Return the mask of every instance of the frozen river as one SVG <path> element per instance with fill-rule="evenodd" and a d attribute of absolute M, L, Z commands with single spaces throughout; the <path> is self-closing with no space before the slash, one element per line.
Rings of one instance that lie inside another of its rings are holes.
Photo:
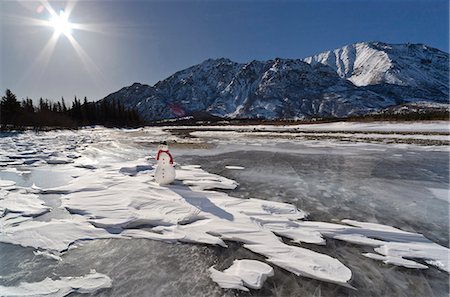
<path fill-rule="evenodd" d="M 0 139 L 1 152 L 0 191 L 3 214 L 0 242 L 0 287 L 18 290 L 20 282 L 31 284 L 48 279 L 64 281 L 63 289 L 71 296 L 380 296 L 449 296 L 448 256 L 449 236 L 449 150 L 446 144 L 400 143 L 373 141 L 330 139 L 311 139 L 311 131 L 307 138 L 276 135 L 249 135 L 247 131 L 230 136 L 203 130 L 180 133 L 172 129 L 152 128 L 123 131 L 98 128 L 71 132 L 4 134 Z M 276 273 L 266 281 L 261 289 L 248 292 L 221 289 L 210 277 L 210 266 L 222 271 L 237 259 L 254 259 L 270 264 Z M 156 153 L 156 142 L 168 139 L 177 163 L 178 180 L 174 186 L 162 188 L 151 183 L 154 159 L 145 158 Z M 405 134 L 422 141 L 426 136 L 442 142 L 449 136 L 437 126 L 418 135 Z M 77 292 L 66 277 L 96 276 L 95 282 L 83 281 L 84 289 Z M 295 262 L 304 250 L 313 251 L 308 257 L 317 258 L 313 266 Z M 274 246 L 289 249 L 290 258 L 279 251 L 270 250 Z M 387 134 L 381 127 L 373 134 Z M 161 197 L 150 203 L 145 198 Z M 361 221 L 380 225 L 360 225 Z M 402 258 L 395 253 L 396 249 L 401 251 Z"/>

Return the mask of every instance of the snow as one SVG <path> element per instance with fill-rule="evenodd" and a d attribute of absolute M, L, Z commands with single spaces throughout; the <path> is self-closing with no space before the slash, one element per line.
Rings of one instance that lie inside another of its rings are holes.
<path fill-rule="evenodd" d="M 16 183 L 16 182 L 8 180 L 0 180 L 0 188 L 6 188 L 14 186 Z"/>
<path fill-rule="evenodd" d="M 246 167 L 232 165 L 228 165 L 224 167 L 227 169 L 232 170 L 244 170 L 245 168 Z"/>
<path fill-rule="evenodd" d="M 227 274 L 223 272 L 221 272 L 211 267 L 209 270 L 211 274 L 211 277 L 214 282 L 218 283 L 221 288 L 228 289 L 235 289 L 245 291 L 249 291 L 249 289 L 248 288 L 244 286 L 242 279 L 238 276 L 231 274 Z"/>
<path fill-rule="evenodd" d="M 320 63 L 328 65 L 334 68 L 340 76 L 348 79 L 358 86 L 365 86 L 371 84 L 380 83 L 385 81 L 392 84 L 403 84 L 397 77 L 381 75 L 388 72 L 392 66 L 392 62 L 386 52 L 372 48 L 370 44 L 366 43 L 357 43 L 353 45 L 349 45 L 331 52 L 325 52 L 312 57 L 305 58 L 305 61 L 311 64 Z M 360 71 L 355 71 L 357 69 Z"/>
<path fill-rule="evenodd" d="M 103 274 L 92 271 L 88 274 L 80 277 L 65 277 L 55 280 L 47 278 L 39 282 L 30 283 L 22 282 L 17 286 L 13 287 L 3 286 L 0 285 L 0 291 L 2 296 L 36 296 L 61 297 L 66 296 L 73 292 L 83 294 L 93 293 L 104 288 L 108 288 L 112 286 L 112 282 L 110 278 Z"/>
<path fill-rule="evenodd" d="M 176 130 L 186 130 L 194 139 L 221 145 L 226 144 L 229 148 L 231 144 L 236 150 L 239 145 L 244 149 L 261 149 L 265 150 L 272 145 L 283 143 L 300 143 L 305 146 L 316 147 L 358 146 L 367 143 L 380 144 L 380 150 L 386 142 L 394 144 L 399 148 L 407 149 L 412 147 L 416 149 L 448 151 L 450 139 L 450 127 L 447 121 L 431 121 L 429 122 L 386 122 L 343 122 L 312 124 L 282 125 L 258 125 L 226 126 L 202 126 L 196 127 L 190 126 L 166 127 L 167 131 Z M 252 146 L 263 146 L 263 148 L 252 148 Z"/>
<path fill-rule="evenodd" d="M 418 44 L 387 44 L 379 42 L 361 42 L 342 47 L 331 51 L 327 51 L 304 59 L 305 62 L 312 64 L 321 63 L 329 66 L 336 70 L 340 77 L 346 78 L 358 86 L 364 86 L 385 83 L 404 86 L 415 87 L 427 84 L 432 86 L 443 87 L 445 81 L 448 80 L 448 54 L 444 52 L 436 51 Z M 429 60 L 432 66 L 427 66 L 424 60 Z"/>
<path fill-rule="evenodd" d="M 235 260 L 229 268 L 221 272 L 212 267 L 209 269 L 211 273 L 211 278 L 223 288 L 233 289 L 237 289 L 245 291 L 249 291 L 248 288 L 253 289 L 260 289 L 263 285 L 266 279 L 274 275 L 274 269 L 269 265 L 260 261 L 244 259 L 245 260 Z"/>
<path fill-rule="evenodd" d="M 398 266 L 402 266 L 407 268 L 424 269 L 429 268 L 426 266 L 416 262 L 401 258 L 401 257 L 390 256 L 386 256 L 378 254 L 370 253 L 367 253 L 363 254 L 365 257 L 380 261 L 382 261 L 386 264 L 390 264 Z M 432 265 L 436 266 L 436 263 Z"/>
<path fill-rule="evenodd" d="M 137 84 L 125 87 L 105 97 L 105 101 L 119 100 L 126 108 L 136 108 L 146 120 L 168 123 L 175 118 L 191 116 L 198 112 L 206 113 L 225 118 L 301 119 L 315 117 L 343 117 L 366 114 L 410 101 L 420 101 L 448 103 L 448 53 L 418 44 L 386 44 L 379 42 L 363 42 L 349 45 L 304 59 L 279 59 L 239 63 L 224 59 L 208 60 L 178 72 L 152 86 Z"/>
<path fill-rule="evenodd" d="M 253 241 L 256 243 L 250 243 L 244 244 L 244 247 L 256 253 L 266 256 L 268 261 L 297 275 L 342 285 L 346 285 L 351 278 L 352 274 L 351 270 L 345 266 L 338 260 L 329 256 L 312 251 L 304 248 L 283 244 L 274 240 L 272 240 L 269 245 L 267 242 Z"/>
<path fill-rule="evenodd" d="M 303 229 L 319 232 L 323 236 L 362 245 L 374 246 L 374 251 L 386 257 L 379 256 L 375 257 L 371 254 L 371 258 L 386 261 L 391 264 L 404 266 L 406 262 L 411 267 L 413 263 L 421 268 L 427 268 L 414 261 L 402 261 L 406 258 L 432 260 L 428 263 L 435 266 L 440 269 L 450 272 L 449 259 L 448 257 L 450 250 L 447 248 L 434 243 L 420 234 L 403 231 L 394 227 L 371 223 L 352 221 L 354 220 L 344 220 L 341 222 L 356 227 L 347 227 L 344 225 L 319 222 L 302 222 L 296 223 Z"/>
<path fill-rule="evenodd" d="M 12 167 L 14 168 L 6 168 L 1 170 L 4 172 L 8 172 L 15 173 L 19 175 L 27 174 L 31 173 L 31 171 L 25 170 L 17 170 L 19 169 Z"/>
<path fill-rule="evenodd" d="M 0 138 L 0 155 L 9 167 L 13 167 L 32 157 L 44 162 L 28 167 L 33 175 L 37 169 L 49 168 L 58 174 L 65 172 L 76 177 L 61 181 L 61 185 L 16 185 L 15 181 L 0 179 L 0 242 L 35 248 L 35 255 L 60 261 L 62 253 L 70 253 L 70 248 L 84 240 L 107 239 L 145 239 L 173 243 L 179 242 L 212 245 L 227 248 L 230 242 L 240 243 L 246 249 L 264 257 L 264 261 L 297 275 L 349 287 L 353 272 L 346 265 L 335 257 L 308 249 L 305 243 L 325 246 L 329 239 L 338 240 L 365 247 L 360 252 L 365 257 L 388 264 L 412 268 L 426 269 L 430 265 L 446 272 L 450 272 L 448 257 L 449 249 L 431 241 L 419 233 L 409 232 L 391 226 L 347 219 L 337 223 L 308 221 L 308 212 L 289 203 L 272 201 L 255 198 L 245 199 L 233 197 L 232 191 L 239 183 L 229 178 L 207 172 L 198 165 L 176 165 L 177 179 L 172 185 L 160 186 L 153 181 L 154 159 L 142 157 L 149 152 L 147 146 L 141 151 L 122 142 L 120 131 L 114 131 L 110 136 L 107 129 L 95 128 L 94 132 L 87 129 L 75 134 L 63 131 L 57 138 L 50 138 L 55 132 L 44 133 L 40 135 L 25 133 L 17 138 L 14 143 Z M 211 268 L 211 277 L 223 287 L 245 290 L 261 287 L 266 277 L 271 275 L 272 268 L 267 264 L 248 260 L 239 260 L 223 273 Z M 412 131 L 408 125 L 385 123 L 337 123 L 333 124 L 318 124 L 315 129 L 335 129 L 339 131 L 361 129 Z M 40 221 L 36 217 L 55 208 L 45 204 L 40 195 L 59 194 L 60 207 L 68 211 L 67 217 Z M 447 133 L 447 127 L 443 122 L 418 123 L 415 128 Z M 70 153 L 77 157 L 73 163 L 47 164 L 56 154 L 65 155 Z M 275 132 L 302 126 L 258 126 L 259 129 Z M 442 199 L 448 191 L 429 186 L 430 193 Z M 243 166 L 229 165 L 224 167 L 245 174 L 247 169 Z M 158 132 L 158 128 L 152 128 L 150 136 L 139 135 L 140 140 L 163 134 Z M 62 292 L 76 288 L 67 286 L 67 279 L 62 278 L 58 285 L 64 285 Z M 145 129 L 125 132 L 128 138 L 133 133 L 146 133 Z M 96 143 L 85 146 L 78 137 Z M 12 152 L 16 153 L 12 160 L 7 157 Z M 44 149 L 50 142 L 54 144 L 50 149 Z M 254 127 L 245 126 L 238 129 L 253 129 Z M 118 157 L 117 149 L 125 153 Z M 13 288 L 21 292 L 22 286 Z M 32 286 L 43 286 L 38 282 Z M 50 283 L 58 282 L 48 279 Z"/>
<path fill-rule="evenodd" d="M 60 261 L 62 261 L 62 259 L 59 254 L 60 253 L 54 252 L 53 252 L 45 250 L 44 251 L 36 250 L 37 251 L 33 251 L 33 254 L 37 256 L 41 256 L 46 258 L 55 260 Z"/>
<path fill-rule="evenodd" d="M 411 122 L 381 122 L 339 122 L 308 124 L 282 125 L 246 125 L 208 126 L 169 126 L 164 129 L 177 129 L 198 130 L 225 131 L 248 132 L 256 131 L 259 132 L 301 132 L 305 131 L 324 132 L 381 132 L 390 132 L 394 133 L 411 132 L 418 133 L 422 132 L 445 133 L 450 133 L 450 124 L 446 121 L 437 121 Z"/>
<path fill-rule="evenodd" d="M 195 166 L 182 166 L 176 170 L 177 174 L 177 179 L 182 180 L 184 185 L 190 186 L 194 189 L 205 190 L 217 188 L 222 189 L 233 189 L 237 187 L 237 183 L 234 181 L 215 174 L 208 173 L 201 169 Z"/>
<path fill-rule="evenodd" d="M 0 233 L 0 242 L 10 243 L 28 247 L 26 246 L 57 252 L 61 252 L 67 250 L 69 246 L 79 240 L 86 240 L 104 238 L 113 238 L 118 236 L 108 233 L 105 229 L 96 228 L 87 222 L 82 218 L 73 215 L 73 219 L 61 220 L 54 219 L 48 222 L 40 221 L 28 220 L 14 224 L 2 225 L 4 227 Z M 5 217 L 1 217 L 0 223 L 3 223 Z"/>
<path fill-rule="evenodd" d="M 256 199 L 236 199 L 226 194 L 205 189 L 220 188 L 229 189 L 237 186 L 234 181 L 206 172 L 197 166 L 180 166 L 177 173 L 180 182 L 163 188 L 150 181 L 145 160 L 133 161 L 134 167 L 121 162 L 86 173 L 64 186 L 41 190 L 48 193 L 64 193 L 61 204 L 73 214 L 73 220 L 26 221 L 14 226 L 8 226 L 0 236 L 0 241 L 54 251 L 65 251 L 72 244 L 80 240 L 103 238 L 144 238 L 169 242 L 190 242 L 226 246 L 224 240 L 242 242 L 245 248 L 266 257 L 267 261 L 298 275 L 344 285 L 351 279 L 352 272 L 339 261 L 329 256 L 300 247 L 285 244 L 276 235 L 283 236 L 299 243 L 303 242 L 324 245 L 326 237 L 374 247 L 377 253 L 386 257 L 371 257 L 392 264 L 405 265 L 401 257 L 426 259 L 439 263 L 439 268 L 449 271 L 445 256 L 449 249 L 430 242 L 420 234 L 406 232 L 389 226 L 346 220 L 342 224 L 302 221 L 308 215 L 290 204 Z M 149 230 L 139 229 L 139 226 L 156 226 Z M 115 230 L 113 235 L 105 230 Z M 134 170 L 142 167 L 146 170 Z"/>
<path fill-rule="evenodd" d="M 4 214 L 9 212 L 14 213 L 19 213 L 24 216 L 37 216 L 49 211 L 50 208 L 44 205 L 44 201 L 40 200 L 37 195 L 24 192 L 20 192 L 6 191 L 0 189 L 0 213 Z"/>
<path fill-rule="evenodd" d="M 68 158 L 51 158 L 46 160 L 46 162 L 49 164 L 64 164 L 73 163 L 74 161 L 72 159 Z"/>
<path fill-rule="evenodd" d="M 385 135 L 387 134 L 367 133 L 317 133 L 312 134 L 310 133 L 292 133 L 286 132 L 281 134 L 277 132 L 239 132 L 237 133 L 229 131 L 197 131 L 189 133 L 193 136 L 200 138 L 211 137 L 217 137 L 232 138 L 237 136 L 244 137 L 275 137 L 281 140 L 296 138 L 300 138 L 304 139 L 308 137 L 338 138 L 344 139 L 357 140 L 357 141 L 362 140 L 368 141 L 376 139 L 395 140 L 409 140 L 427 140 L 450 141 L 450 135 L 416 135 L 418 134 L 410 135 L 393 134 Z"/>
<path fill-rule="evenodd" d="M 450 203 L 450 190 L 448 189 L 433 188 L 429 188 L 429 189 L 436 198 Z"/>
<path fill-rule="evenodd" d="M 64 186 L 41 190 L 45 193 L 64 193 L 61 204 L 74 215 L 72 220 L 28 221 L 4 229 L 0 236 L 0 241 L 54 251 L 66 251 L 69 246 L 78 241 L 99 238 L 145 238 L 172 242 L 175 241 L 214 244 L 225 246 L 223 239 L 245 243 L 244 247 L 268 257 L 270 261 L 295 273 L 314 278 L 345 284 L 351 277 L 351 271 L 337 260 L 322 254 L 284 244 L 273 233 L 254 223 L 255 218 L 274 218 L 288 220 L 303 219 L 307 215 L 289 204 L 255 199 L 245 200 L 231 197 L 224 193 L 204 190 L 215 188 L 234 188 L 237 184 L 229 179 L 208 173 L 195 166 L 179 168 L 177 174 L 180 184 L 163 187 L 149 181 L 149 176 L 142 171 L 133 176 L 120 172 L 125 164 L 117 163 L 105 168 L 89 171 Z M 151 231 L 135 229 L 144 225 L 157 226 Z M 275 247 L 284 250 L 281 254 L 273 251 Z M 105 229 L 114 230 L 116 234 L 109 233 Z M 311 256 L 317 260 L 308 260 Z"/>

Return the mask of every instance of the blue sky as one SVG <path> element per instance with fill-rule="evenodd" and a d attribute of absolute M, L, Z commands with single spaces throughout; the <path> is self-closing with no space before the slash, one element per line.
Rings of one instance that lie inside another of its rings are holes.
<path fill-rule="evenodd" d="M 77 1 L 68 21 L 90 25 L 96 32 L 73 30 L 72 35 L 84 53 L 80 56 L 66 37 L 61 34 L 47 60 L 37 58 L 53 34 L 53 28 L 29 24 L 29 19 L 49 20 L 49 12 L 39 9 L 40 1 L 0 1 L 1 27 L 1 67 L 0 86 L 2 93 L 8 87 L 20 97 L 59 99 L 63 96 L 69 102 L 75 95 L 97 101 L 110 93 L 135 82 L 153 84 L 180 70 L 211 58 L 226 57 L 239 62 L 277 58 L 303 58 L 316 53 L 359 41 L 382 41 L 390 43 L 423 43 L 448 52 L 448 26 L 449 10 L 448 1 L 378 0 L 242 1 Z M 65 7 L 67 3 L 63 1 L 49 1 L 50 5 L 57 11 Z"/>

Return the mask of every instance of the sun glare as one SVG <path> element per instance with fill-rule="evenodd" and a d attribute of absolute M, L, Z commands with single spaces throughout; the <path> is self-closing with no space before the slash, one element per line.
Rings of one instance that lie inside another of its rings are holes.
<path fill-rule="evenodd" d="M 69 19 L 76 4 L 79 0 L 67 0 L 66 4 L 64 9 L 59 10 L 59 13 L 52 7 L 48 0 L 40 0 L 40 4 L 36 9 L 37 14 L 43 14 L 45 9 L 48 13 L 45 19 L 35 18 L 30 18 L 24 17 L 23 19 L 25 23 L 33 26 L 42 26 L 53 30 L 53 33 L 48 41 L 24 75 L 22 79 L 34 75 L 38 71 L 45 71 L 46 68 L 56 48 L 58 41 L 63 34 L 72 46 L 90 76 L 94 82 L 98 82 L 98 80 L 103 78 L 103 75 L 94 61 L 82 47 L 73 35 L 72 31 L 84 31 L 98 33 L 104 33 L 99 24 L 86 24 L 70 22 Z"/>
<path fill-rule="evenodd" d="M 51 26 L 52 26 L 56 33 L 61 34 L 63 34 L 68 37 L 71 35 L 72 28 L 72 24 L 70 23 L 68 19 L 68 15 L 63 11 L 65 10 L 60 10 L 60 11 L 59 15 L 56 14 L 51 17 L 49 21 Z"/>

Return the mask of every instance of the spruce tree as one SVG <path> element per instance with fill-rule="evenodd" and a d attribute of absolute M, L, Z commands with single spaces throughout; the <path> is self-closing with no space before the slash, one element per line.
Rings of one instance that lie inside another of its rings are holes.
<path fill-rule="evenodd" d="M 20 102 L 18 101 L 17 100 L 16 95 L 11 92 L 11 90 L 7 89 L 0 103 L 0 122 L 2 125 L 13 124 L 14 126 L 16 117 L 18 116 L 21 110 Z"/>

